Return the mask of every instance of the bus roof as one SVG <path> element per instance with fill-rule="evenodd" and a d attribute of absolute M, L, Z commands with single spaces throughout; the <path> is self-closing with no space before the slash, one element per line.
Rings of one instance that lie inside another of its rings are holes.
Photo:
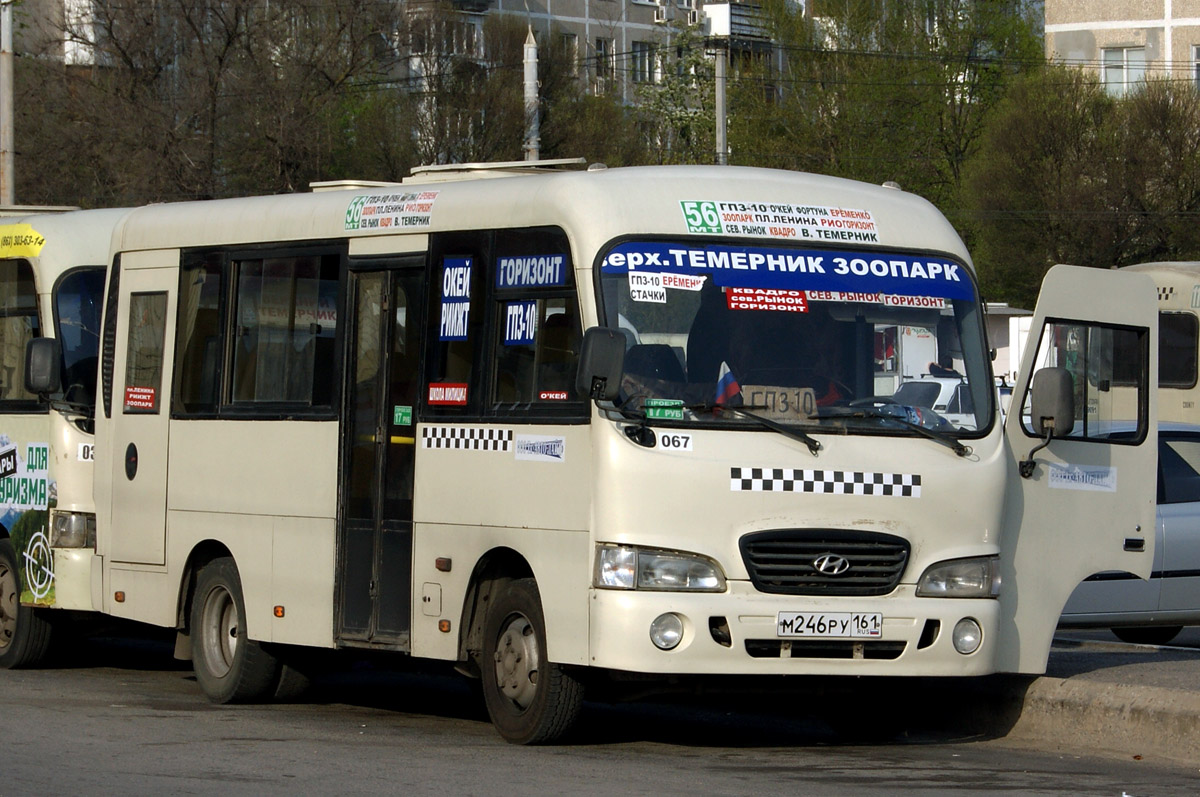
<path fill-rule="evenodd" d="M 130 211 L 126 208 L 114 209 L 81 210 L 6 218 L 5 223 L 27 225 L 44 241 L 35 259 L 35 275 L 40 293 L 49 291 L 58 275 L 72 268 L 83 266 L 106 266 L 109 262 L 113 233 L 120 219 Z"/>
<path fill-rule="evenodd" d="M 122 251 L 311 240 L 455 230 L 558 225 L 564 227 L 583 251 L 594 251 L 614 237 L 633 235 L 687 235 L 688 229 L 681 202 L 703 201 L 763 206 L 769 217 L 771 204 L 828 207 L 868 212 L 878 234 L 878 245 L 896 249 L 917 249 L 944 252 L 970 263 L 969 256 L 954 229 L 930 202 L 899 190 L 838 178 L 762 168 L 702 166 L 652 166 L 534 174 L 486 179 L 413 181 L 398 185 L 365 189 L 151 205 L 131 211 L 114 243 Z M 431 205 L 421 225 L 387 230 L 346 229 L 352 202 L 421 193 Z M 848 238 L 841 243 L 861 246 L 867 242 Z M 772 237 L 765 223 L 762 238 Z"/>

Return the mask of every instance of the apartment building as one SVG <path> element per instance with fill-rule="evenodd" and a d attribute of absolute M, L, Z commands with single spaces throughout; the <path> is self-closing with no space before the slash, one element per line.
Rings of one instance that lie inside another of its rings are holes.
<path fill-rule="evenodd" d="M 1191 81 L 1200 89 L 1200 0 L 1044 0 L 1046 55 L 1056 61 L 1093 69 L 1110 94 L 1122 95 L 1144 80 L 1168 78 Z"/>

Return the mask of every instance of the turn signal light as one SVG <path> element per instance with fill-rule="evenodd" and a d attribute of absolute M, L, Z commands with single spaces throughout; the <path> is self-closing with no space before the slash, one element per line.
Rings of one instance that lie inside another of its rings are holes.
<path fill-rule="evenodd" d="M 276 605 L 273 610 L 274 617 L 279 618 L 283 618 L 285 615 L 285 608 L 281 605 Z"/>

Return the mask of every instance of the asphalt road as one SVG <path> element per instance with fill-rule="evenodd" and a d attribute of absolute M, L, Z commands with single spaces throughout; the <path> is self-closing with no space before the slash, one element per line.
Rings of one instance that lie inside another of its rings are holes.
<path fill-rule="evenodd" d="M 1200 770 L 1168 765 L 1140 752 L 1095 759 L 1043 744 L 974 736 L 939 728 L 938 713 L 963 710 L 956 700 L 939 699 L 936 688 L 915 696 L 928 711 L 921 730 L 908 730 L 889 744 L 845 743 L 800 695 L 779 699 L 714 698 L 614 705 L 588 704 L 587 729 L 569 745 L 525 749 L 505 744 L 489 726 L 467 681 L 449 673 L 395 669 L 363 662 L 324 678 L 304 703 L 240 707 L 213 706 L 204 700 L 186 665 L 172 661 L 166 640 L 124 637 L 97 641 L 75 652 L 54 670 L 0 672 L 0 717 L 8 742 L 0 760 L 0 797 L 52 794 L 283 794 L 600 795 L 881 794 L 1194 794 L 1200 787 Z M 889 705 L 858 706 L 858 710 L 884 716 Z"/>

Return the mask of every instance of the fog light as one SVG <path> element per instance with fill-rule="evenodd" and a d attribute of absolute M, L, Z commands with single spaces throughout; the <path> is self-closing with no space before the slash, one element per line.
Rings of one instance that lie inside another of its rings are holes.
<path fill-rule="evenodd" d="M 955 626 L 953 632 L 953 645 L 960 654 L 967 655 L 973 653 L 979 648 L 982 638 L 982 631 L 977 621 L 971 618 L 962 618 Z"/>
<path fill-rule="evenodd" d="M 655 646 L 662 650 L 672 650 L 680 644 L 683 634 L 683 619 L 673 613 L 667 613 L 657 617 L 650 625 L 650 637 Z"/>

